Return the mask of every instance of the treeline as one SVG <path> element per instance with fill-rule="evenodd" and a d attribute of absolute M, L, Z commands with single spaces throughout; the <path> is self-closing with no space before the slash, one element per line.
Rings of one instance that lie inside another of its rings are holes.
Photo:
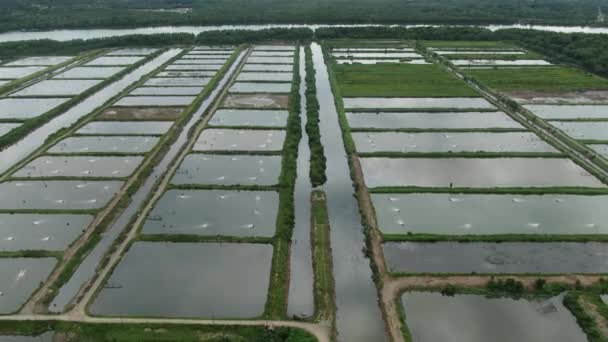
<path fill-rule="evenodd" d="M 306 75 L 305 79 L 306 83 L 306 89 L 305 93 L 306 99 L 306 103 L 307 121 L 305 127 L 306 132 L 308 136 L 308 140 L 310 151 L 310 169 L 309 173 L 312 186 L 316 187 L 325 183 L 327 179 L 326 176 L 326 158 L 323 145 L 321 141 L 319 109 L 319 105 L 316 92 L 316 83 L 315 70 L 312 57 L 312 52 L 310 46 L 306 46 L 305 55 Z"/>

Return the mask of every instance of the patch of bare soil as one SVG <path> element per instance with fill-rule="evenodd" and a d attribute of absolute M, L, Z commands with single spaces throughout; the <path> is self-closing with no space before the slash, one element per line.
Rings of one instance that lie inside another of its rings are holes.
<path fill-rule="evenodd" d="M 221 107 L 234 108 L 251 108 L 255 109 L 259 108 L 268 109 L 286 109 L 288 106 L 288 95 L 259 94 L 243 95 L 234 95 L 234 94 L 226 97 Z"/>
<path fill-rule="evenodd" d="M 608 103 L 608 90 L 592 90 L 588 91 L 579 91 L 557 92 L 524 91 L 519 91 L 505 92 L 504 94 L 510 97 L 516 101 L 523 104 L 563 104 L 567 103 L 574 104 L 583 104 Z"/>
<path fill-rule="evenodd" d="M 111 107 L 106 109 L 100 114 L 99 118 L 103 120 L 173 120 L 177 119 L 184 109 L 184 107 Z"/>

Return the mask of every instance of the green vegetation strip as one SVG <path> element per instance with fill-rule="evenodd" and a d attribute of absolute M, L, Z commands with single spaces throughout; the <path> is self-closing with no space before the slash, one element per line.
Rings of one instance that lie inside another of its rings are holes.
<path fill-rule="evenodd" d="M 301 130 L 300 95 L 299 49 L 296 49 L 293 70 L 292 88 L 289 97 L 289 113 L 287 123 L 287 132 L 283 148 L 282 165 L 279 182 L 280 186 L 279 195 L 280 200 L 276 234 L 273 243 L 274 250 L 272 262 L 271 277 L 264 316 L 271 319 L 280 319 L 286 317 L 289 273 L 289 265 L 290 243 L 295 222 L 294 192 L 297 173 L 297 164 L 298 146 L 302 134 Z"/>
<path fill-rule="evenodd" d="M 455 76 L 447 72 L 439 66 L 434 64 L 419 65 L 413 64 L 379 64 L 373 65 L 351 64 L 353 65 L 332 63 L 341 92 L 342 96 L 351 97 L 474 97 L 479 96 L 461 80 Z"/>
<path fill-rule="evenodd" d="M 313 244 L 312 248 L 313 258 L 314 280 L 315 306 L 315 321 L 331 321 L 335 323 L 335 314 L 336 310 L 333 271 L 331 249 L 329 220 L 325 193 L 321 191 L 314 191 L 311 196 L 311 220 Z"/>
<path fill-rule="evenodd" d="M 49 331 L 55 331 L 55 339 L 67 342 L 105 342 L 112 341 L 129 342 L 152 341 L 178 341 L 187 342 L 210 341 L 256 341 L 279 342 L 314 342 L 318 340 L 303 330 L 294 328 L 255 326 L 198 325 L 192 324 L 188 325 L 168 324 L 103 324 L 81 323 L 50 321 L 0 321 L 0 334 L 10 335 L 33 336 L 39 335 Z"/>
<path fill-rule="evenodd" d="M 321 142 L 321 135 L 319 125 L 320 121 L 319 114 L 319 105 L 316 92 L 316 81 L 315 70 L 310 45 L 308 45 L 305 50 L 306 78 L 306 102 L 307 120 L 305 128 L 308 136 L 309 147 L 311 152 L 310 159 L 310 169 L 309 174 L 313 187 L 319 186 L 325 183 L 327 179 L 325 172 L 326 170 L 326 157 L 324 153 L 324 148 Z"/>
<path fill-rule="evenodd" d="M 608 320 L 608 308 L 603 302 L 599 295 L 595 294 L 578 291 L 573 291 L 566 294 L 563 299 L 563 303 L 571 312 L 575 317 L 579 325 L 587 336 L 589 342 L 604 342 L 608 341 L 608 336 L 602 334 L 594 317 L 588 313 L 589 307 L 584 307 L 583 302 L 588 306 L 594 306 L 596 309 L 598 314 L 601 315 L 604 320 Z"/>

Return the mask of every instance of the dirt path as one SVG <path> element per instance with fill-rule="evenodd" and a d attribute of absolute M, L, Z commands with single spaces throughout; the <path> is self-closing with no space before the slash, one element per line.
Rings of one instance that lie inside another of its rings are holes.
<path fill-rule="evenodd" d="M 595 322 L 598 329 L 603 337 L 608 337 L 608 321 L 598 310 L 597 306 L 593 303 L 586 300 L 584 295 L 582 295 L 577 298 L 579 303 L 587 314 L 592 317 Z"/>
<path fill-rule="evenodd" d="M 114 251 L 105 266 L 99 273 L 91 285 L 73 309 L 74 311 L 78 311 L 84 317 L 86 314 L 86 306 L 101 286 L 115 265 L 119 262 L 130 243 L 137 235 L 138 228 L 144 221 L 156 202 L 162 195 L 172 176 L 192 147 L 196 142 L 196 138 L 204 128 L 212 115 L 207 115 L 202 122 L 197 125 L 195 131 L 188 137 L 191 138 L 166 172 L 164 177 L 157 187 L 151 198 L 147 201 L 146 205 L 142 210 L 137 219 L 124 239 Z M 217 96 L 214 103 L 208 110 L 209 114 L 220 105 L 220 100 L 228 92 L 229 86 L 237 76 L 251 50 L 251 49 L 241 53 L 240 64 L 229 77 L 229 79 L 224 88 Z"/>

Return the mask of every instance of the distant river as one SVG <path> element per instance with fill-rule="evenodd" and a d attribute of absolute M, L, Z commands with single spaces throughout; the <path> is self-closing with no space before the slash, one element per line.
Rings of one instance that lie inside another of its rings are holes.
<path fill-rule="evenodd" d="M 387 26 L 394 27 L 399 25 L 318 25 L 292 24 L 272 24 L 270 25 L 232 25 L 210 26 L 168 26 L 121 29 L 76 29 L 41 31 L 17 31 L 0 33 L 0 42 L 31 40 L 42 39 L 50 39 L 60 41 L 65 41 L 77 39 L 87 39 L 140 34 L 175 33 L 191 33 L 196 34 L 208 31 L 241 29 L 242 30 L 259 30 L 269 28 L 298 28 L 307 27 L 314 30 L 318 28 L 327 27 L 354 27 Z M 608 28 L 573 26 L 517 25 L 482 25 L 482 27 L 494 30 L 509 28 L 532 29 L 546 31 L 572 33 L 576 32 L 583 33 L 605 34 L 608 33 Z M 404 27 L 441 26 L 447 25 L 404 25 Z"/>

